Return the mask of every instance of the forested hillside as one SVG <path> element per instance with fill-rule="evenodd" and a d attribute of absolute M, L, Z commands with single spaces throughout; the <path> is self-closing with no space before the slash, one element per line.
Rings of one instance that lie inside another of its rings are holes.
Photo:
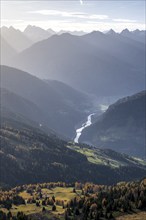
<path fill-rule="evenodd" d="M 38 183 L 47 181 L 61 181 L 72 182 L 79 181 L 84 182 L 88 181 L 103 184 L 112 184 L 124 180 L 132 180 L 141 178 L 145 176 L 146 166 L 143 161 L 134 160 L 133 158 L 109 151 L 92 151 L 88 152 L 89 147 L 83 148 L 82 144 L 79 148 L 80 152 L 71 144 L 61 140 L 52 133 L 47 134 L 37 128 L 20 121 L 4 118 L 3 118 L 0 132 L 1 144 L 0 159 L 2 166 L 0 166 L 1 180 L 1 186 L 14 186 L 27 183 Z M 85 153 L 85 148 L 88 154 L 82 153 L 82 149 Z M 92 156 L 89 158 L 89 152 Z M 93 158 L 93 160 L 89 159 Z"/>
<path fill-rule="evenodd" d="M 140 216 L 140 212 L 141 210 L 141 216 L 145 216 L 146 208 L 146 178 L 141 181 L 137 182 L 121 182 L 115 185 L 110 186 L 104 185 L 98 185 L 91 183 L 87 183 L 83 184 L 79 182 L 68 184 L 62 182 L 52 183 L 33 184 L 18 186 L 9 190 L 0 191 L 0 210 L 0 218 L 3 220 L 8 220 L 11 218 L 17 220 L 34 220 L 36 219 L 45 220 L 97 220 L 118 219 L 118 216 L 122 216 L 122 219 L 124 219 L 124 215 L 129 214 L 135 214 L 135 216 Z"/>
<path fill-rule="evenodd" d="M 146 90 L 135 94 L 131 96 L 125 97 L 119 100 L 113 104 L 109 106 L 105 113 L 102 114 L 94 124 L 84 130 L 79 141 L 83 142 L 90 143 L 98 147 L 105 148 L 109 148 L 114 150 L 132 155 L 132 156 L 144 158 L 145 152 L 145 139 L 146 127 L 145 123 L 146 117 Z"/>

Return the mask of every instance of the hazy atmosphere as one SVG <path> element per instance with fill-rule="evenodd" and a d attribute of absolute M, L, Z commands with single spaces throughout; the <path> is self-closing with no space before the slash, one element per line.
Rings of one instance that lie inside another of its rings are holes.
<path fill-rule="evenodd" d="M 95 30 L 106 31 L 112 28 L 114 30 L 119 32 L 126 28 L 131 30 L 138 29 L 145 29 L 145 1 L 109 1 L 101 1 L 75 0 L 71 1 L 69 0 L 63 1 L 57 0 L 59 1 L 1 1 L 1 26 L 13 26 L 16 28 L 23 30 L 28 24 L 37 26 L 41 27 L 45 29 L 51 28 L 56 31 L 65 30 L 82 30 L 88 32 Z"/>
<path fill-rule="evenodd" d="M 80 0 L 68 1 L 6 1 L 1 1 L 0 49 L 1 54 L 0 65 L 0 208 L 0 220 L 142 220 L 146 219 L 146 26 L 145 22 L 146 12 L 145 1 L 138 0 L 108 1 L 101 0 L 95 1 Z"/>

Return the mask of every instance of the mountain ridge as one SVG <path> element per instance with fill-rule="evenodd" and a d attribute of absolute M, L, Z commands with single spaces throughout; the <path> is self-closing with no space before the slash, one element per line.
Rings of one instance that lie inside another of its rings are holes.
<path fill-rule="evenodd" d="M 107 147 L 121 152 L 124 152 L 131 155 L 143 157 L 144 159 L 145 137 L 145 133 L 146 129 L 145 122 L 146 98 L 146 90 L 143 91 L 128 97 L 119 100 L 113 104 L 109 106 L 105 113 L 104 112 L 94 124 L 84 130 L 80 140 L 81 141 L 89 142 L 97 146 L 101 146 L 103 148 Z"/>
<path fill-rule="evenodd" d="M 75 132 L 75 127 L 77 123 L 85 118 L 87 114 L 85 110 L 90 108 L 90 100 L 87 95 L 80 92 L 64 84 L 57 82 L 59 86 L 57 87 L 53 83 L 42 80 L 26 72 L 10 67 L 5 66 L 1 66 L 1 86 L 6 89 L 15 94 L 22 97 L 22 98 L 27 100 L 35 105 L 37 109 L 35 109 L 32 104 L 30 105 L 32 109 L 31 112 L 28 105 L 27 111 L 31 113 L 31 117 L 34 109 L 34 114 L 38 108 L 38 112 L 35 117 L 35 113 L 32 119 L 36 119 L 36 123 L 47 126 L 64 136 L 72 138 Z M 15 109 L 16 105 L 19 113 L 20 111 L 18 103 L 11 103 Z M 28 113 L 28 118 L 31 119 L 30 115 Z M 23 114 L 23 109 L 21 111 Z M 62 90 L 65 89 L 65 92 Z M 78 99 L 75 97 L 78 96 Z M 60 88 L 60 90 L 57 89 Z"/>
<path fill-rule="evenodd" d="M 35 75 L 41 78 L 56 79 L 64 82 L 80 90 L 90 93 L 107 96 L 117 93 L 122 96 L 136 92 L 144 89 L 144 67 L 145 63 L 144 58 L 145 49 L 142 43 L 136 42 L 119 35 L 117 36 L 108 36 L 100 32 L 93 32 L 91 33 L 80 37 L 78 36 L 73 36 L 68 33 L 63 34 L 59 36 L 55 35 L 34 45 L 17 56 L 14 62 L 14 66 L 15 66 L 30 72 Z"/>

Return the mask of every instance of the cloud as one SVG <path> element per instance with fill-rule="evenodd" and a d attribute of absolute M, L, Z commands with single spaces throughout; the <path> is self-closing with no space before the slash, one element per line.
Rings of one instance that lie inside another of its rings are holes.
<path fill-rule="evenodd" d="M 82 16 L 80 17 L 84 16 L 84 13 L 72 12 L 63 11 L 55 10 L 40 10 L 36 11 L 31 11 L 27 13 L 38 14 L 45 15 L 56 16 L 69 17 L 73 17 Z"/>
<path fill-rule="evenodd" d="M 30 11 L 27 13 L 38 14 L 52 16 L 70 17 L 71 18 L 87 19 L 97 19 L 102 20 L 110 18 L 107 16 L 109 15 L 105 15 L 101 14 L 102 15 L 95 14 L 91 14 L 79 12 L 69 12 L 65 11 L 53 10 L 40 10 L 36 11 Z"/>
<path fill-rule="evenodd" d="M 4 22 L 11 22 L 9 21 L 16 22 L 23 22 L 23 20 L 17 19 L 1 19 L 2 24 Z"/>
<path fill-rule="evenodd" d="M 61 16 L 65 16 L 69 14 L 68 12 L 55 10 L 39 10 L 35 11 L 29 11 L 28 13 L 34 14 L 49 15 L 56 16 L 60 15 Z"/>
<path fill-rule="evenodd" d="M 121 18 L 117 19 L 111 19 L 114 21 L 118 22 L 131 23 L 136 23 L 137 21 L 137 20 L 123 19 L 119 19 Z"/>
<path fill-rule="evenodd" d="M 16 19 L 1 19 L 0 27 L 4 26 L 9 27 L 14 25 L 14 23 L 17 27 L 18 25 L 18 28 L 23 24 L 24 20 Z"/>
<path fill-rule="evenodd" d="M 94 15 L 90 15 L 89 18 L 90 19 L 98 19 L 102 20 L 110 18 L 107 16 L 109 15 L 100 15 L 92 14 Z"/>

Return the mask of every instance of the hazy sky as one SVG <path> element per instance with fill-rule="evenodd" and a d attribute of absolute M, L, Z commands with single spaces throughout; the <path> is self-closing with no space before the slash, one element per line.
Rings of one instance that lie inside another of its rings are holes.
<path fill-rule="evenodd" d="M 1 1 L 1 26 L 13 26 L 22 30 L 29 24 L 39 26 L 45 29 L 51 28 L 57 31 L 62 30 L 81 30 L 86 31 L 99 30 L 103 31 L 108 30 L 112 28 L 117 31 L 121 31 L 122 29 L 127 28 L 131 30 L 136 29 L 146 29 L 145 22 L 145 0 L 134 0 L 136 1 L 129 0 L 117 1 L 119 0 L 110 1 L 98 0 L 94 1 L 88 0 L 84 0 L 48 1 L 6 1 Z"/>

